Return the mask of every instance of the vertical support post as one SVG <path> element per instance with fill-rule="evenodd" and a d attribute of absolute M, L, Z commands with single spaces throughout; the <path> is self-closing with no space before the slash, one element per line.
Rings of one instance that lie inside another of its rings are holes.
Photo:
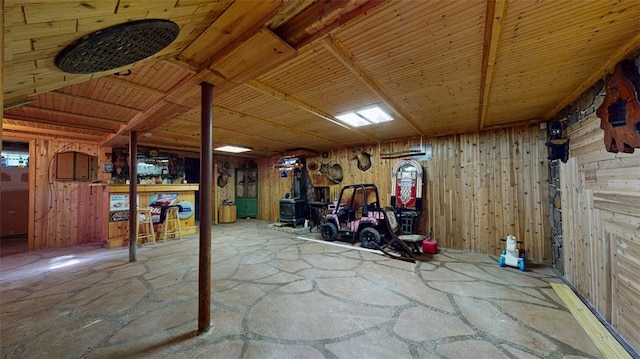
<path fill-rule="evenodd" d="M 199 231 L 200 235 L 199 262 L 199 292 L 198 315 L 198 334 L 203 334 L 210 330 L 211 326 L 210 320 L 211 294 L 211 249 L 212 201 L 213 173 L 212 169 L 213 159 L 212 153 L 213 149 L 212 143 L 213 113 L 212 115 L 213 97 L 213 85 L 202 81 L 201 85 L 201 138 L 200 161 L 200 187 L 199 194 L 200 216 Z"/>
<path fill-rule="evenodd" d="M 137 149 L 137 131 L 131 131 L 129 141 L 129 218 L 129 262 L 137 262 L 137 234 L 136 230 L 137 226 Z"/>
<path fill-rule="evenodd" d="M 3 59 L 3 61 L 0 61 L 0 73 L 3 74 L 4 63 L 4 4 L 3 0 L 0 4 L 0 27 L 3 31 L 0 34 L 0 59 Z M 0 81 L 0 104 L 3 109 L 2 111 L 4 112 L 4 96 L 3 81 Z M 2 129 L 3 125 L 2 121 L 0 121 L 0 141 L 2 138 Z"/>

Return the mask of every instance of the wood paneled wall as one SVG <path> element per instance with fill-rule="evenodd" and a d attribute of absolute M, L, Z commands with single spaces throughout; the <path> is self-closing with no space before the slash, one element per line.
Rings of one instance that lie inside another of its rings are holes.
<path fill-rule="evenodd" d="M 630 154 L 606 152 L 603 140 L 604 133 L 600 128 L 600 119 L 594 114 L 568 128 L 567 133 L 570 143 L 570 159 L 560 167 L 560 176 L 562 195 L 563 236 L 565 277 L 576 289 L 636 350 L 640 350 L 640 310 L 640 279 L 638 275 L 640 271 L 640 151 Z"/>
<path fill-rule="evenodd" d="M 426 235 L 432 227 L 434 235 L 440 246 L 498 255 L 505 244 L 499 240 L 511 233 L 524 242 L 528 260 L 540 263 L 551 263 L 551 248 L 549 222 L 547 153 L 544 145 L 547 133 L 535 126 L 513 128 L 434 138 L 424 141 L 422 145 L 431 145 L 432 158 L 421 162 L 425 172 L 425 182 L 423 206 L 419 229 Z M 372 183 L 377 184 L 382 204 L 390 205 L 392 168 L 400 159 L 383 159 L 381 154 L 405 151 L 422 144 L 419 138 L 361 147 L 371 155 L 372 167 L 364 172 L 357 168 L 357 162 L 351 159 L 352 147 L 331 151 L 329 158 L 308 158 L 307 162 L 319 162 L 331 160 L 342 165 L 344 178 L 341 184 L 333 185 L 324 178 L 311 173 L 314 185 L 330 185 L 332 199 L 336 199 L 343 185 L 359 183 Z M 278 221 L 278 201 L 291 189 L 291 177 L 281 178 L 278 170 L 271 167 L 276 163 L 275 159 L 259 161 L 260 175 L 260 194 L 259 198 L 260 218 L 273 221 Z"/>
<path fill-rule="evenodd" d="M 433 140 L 433 160 L 427 163 L 428 195 L 427 209 L 429 221 L 441 246 L 497 255 L 506 245 L 500 240 L 510 234 L 525 243 L 520 247 L 525 249 L 527 260 L 538 263 L 549 263 L 551 259 L 551 248 L 549 222 L 547 153 L 545 145 L 546 133 L 536 126 L 505 129 L 438 138 Z"/>
<path fill-rule="evenodd" d="M 98 193 L 92 193 L 97 190 L 89 182 L 67 181 L 55 181 L 56 154 L 60 152 L 75 151 L 98 157 L 98 164 L 107 161 L 107 155 L 104 149 L 95 144 L 38 137 L 30 141 L 29 175 L 30 179 L 30 200 L 34 209 L 30 213 L 29 222 L 31 226 L 29 238 L 29 249 L 34 250 L 71 245 L 81 243 L 101 242 L 107 237 L 102 225 L 108 212 L 101 212 L 103 196 Z M 104 174 L 98 172 L 99 178 Z"/>

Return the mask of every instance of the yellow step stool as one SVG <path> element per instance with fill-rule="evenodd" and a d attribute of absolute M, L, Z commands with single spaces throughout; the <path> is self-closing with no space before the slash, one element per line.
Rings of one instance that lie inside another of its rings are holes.
<path fill-rule="evenodd" d="M 162 239 L 166 240 L 168 235 L 170 235 L 174 238 L 178 238 L 182 240 L 181 224 L 179 216 L 179 206 L 171 206 L 166 209 L 165 221 L 159 224 L 158 233 L 162 233 Z"/>
<path fill-rule="evenodd" d="M 151 208 L 142 208 L 137 210 L 136 234 L 136 242 L 139 244 L 143 242 L 143 240 L 149 241 L 148 239 L 155 244 L 156 240 L 155 232 L 154 230 L 151 212 Z"/>

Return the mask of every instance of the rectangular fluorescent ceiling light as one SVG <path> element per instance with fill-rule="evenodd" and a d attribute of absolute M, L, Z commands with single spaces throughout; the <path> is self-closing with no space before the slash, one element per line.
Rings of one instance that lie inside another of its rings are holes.
<path fill-rule="evenodd" d="M 377 106 L 372 106 L 374 107 L 369 107 L 342 114 L 336 116 L 337 119 L 349 125 L 356 127 L 364 126 L 384 122 L 391 121 L 394 119 L 383 111 Z"/>
<path fill-rule="evenodd" d="M 223 146 L 215 148 L 214 150 L 223 152 L 236 153 L 240 153 L 244 152 L 251 151 L 251 149 L 243 147 L 238 146 L 226 145 L 227 146 Z"/>

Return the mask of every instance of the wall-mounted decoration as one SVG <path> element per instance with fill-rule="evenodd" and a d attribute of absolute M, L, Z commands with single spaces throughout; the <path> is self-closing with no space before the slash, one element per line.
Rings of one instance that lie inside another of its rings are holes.
<path fill-rule="evenodd" d="M 402 158 L 404 157 L 423 156 L 426 154 L 424 150 L 420 149 L 412 149 L 408 150 L 384 153 L 380 153 L 380 157 L 384 159 Z"/>
<path fill-rule="evenodd" d="M 307 165 L 307 170 L 311 172 L 314 172 L 318 170 L 319 168 L 319 167 L 318 163 L 314 162 L 308 162 Z"/>
<path fill-rule="evenodd" d="M 228 179 L 232 176 L 231 169 L 231 165 L 229 162 L 225 162 L 222 166 L 218 166 L 217 170 L 219 174 L 217 178 L 217 185 L 222 188 L 224 188 L 228 183 Z"/>
<path fill-rule="evenodd" d="M 548 147 L 548 160 L 555 160 L 560 159 L 563 163 L 567 162 L 569 155 L 569 140 L 565 138 L 564 133 L 564 124 L 560 121 L 552 121 L 548 127 L 548 140 L 545 145 Z"/>
<path fill-rule="evenodd" d="M 318 175 L 326 175 L 329 180 L 335 184 L 341 183 L 343 179 L 343 172 L 342 168 L 339 164 L 331 162 L 321 163 L 318 171 Z"/>
<path fill-rule="evenodd" d="M 362 171 L 367 171 L 371 166 L 370 154 L 361 149 L 354 149 L 352 153 L 351 160 L 357 160 L 357 167 Z"/>
<path fill-rule="evenodd" d="M 640 148 L 640 103 L 638 99 L 638 91 L 640 91 L 640 74 L 638 69 L 634 63 L 625 60 L 617 64 L 613 74 L 608 75 L 605 80 L 606 95 L 603 102 L 596 112 L 601 121 L 600 127 L 604 130 L 604 140 L 607 151 L 615 153 L 621 151 L 627 153 L 633 153 L 635 148 Z"/>

